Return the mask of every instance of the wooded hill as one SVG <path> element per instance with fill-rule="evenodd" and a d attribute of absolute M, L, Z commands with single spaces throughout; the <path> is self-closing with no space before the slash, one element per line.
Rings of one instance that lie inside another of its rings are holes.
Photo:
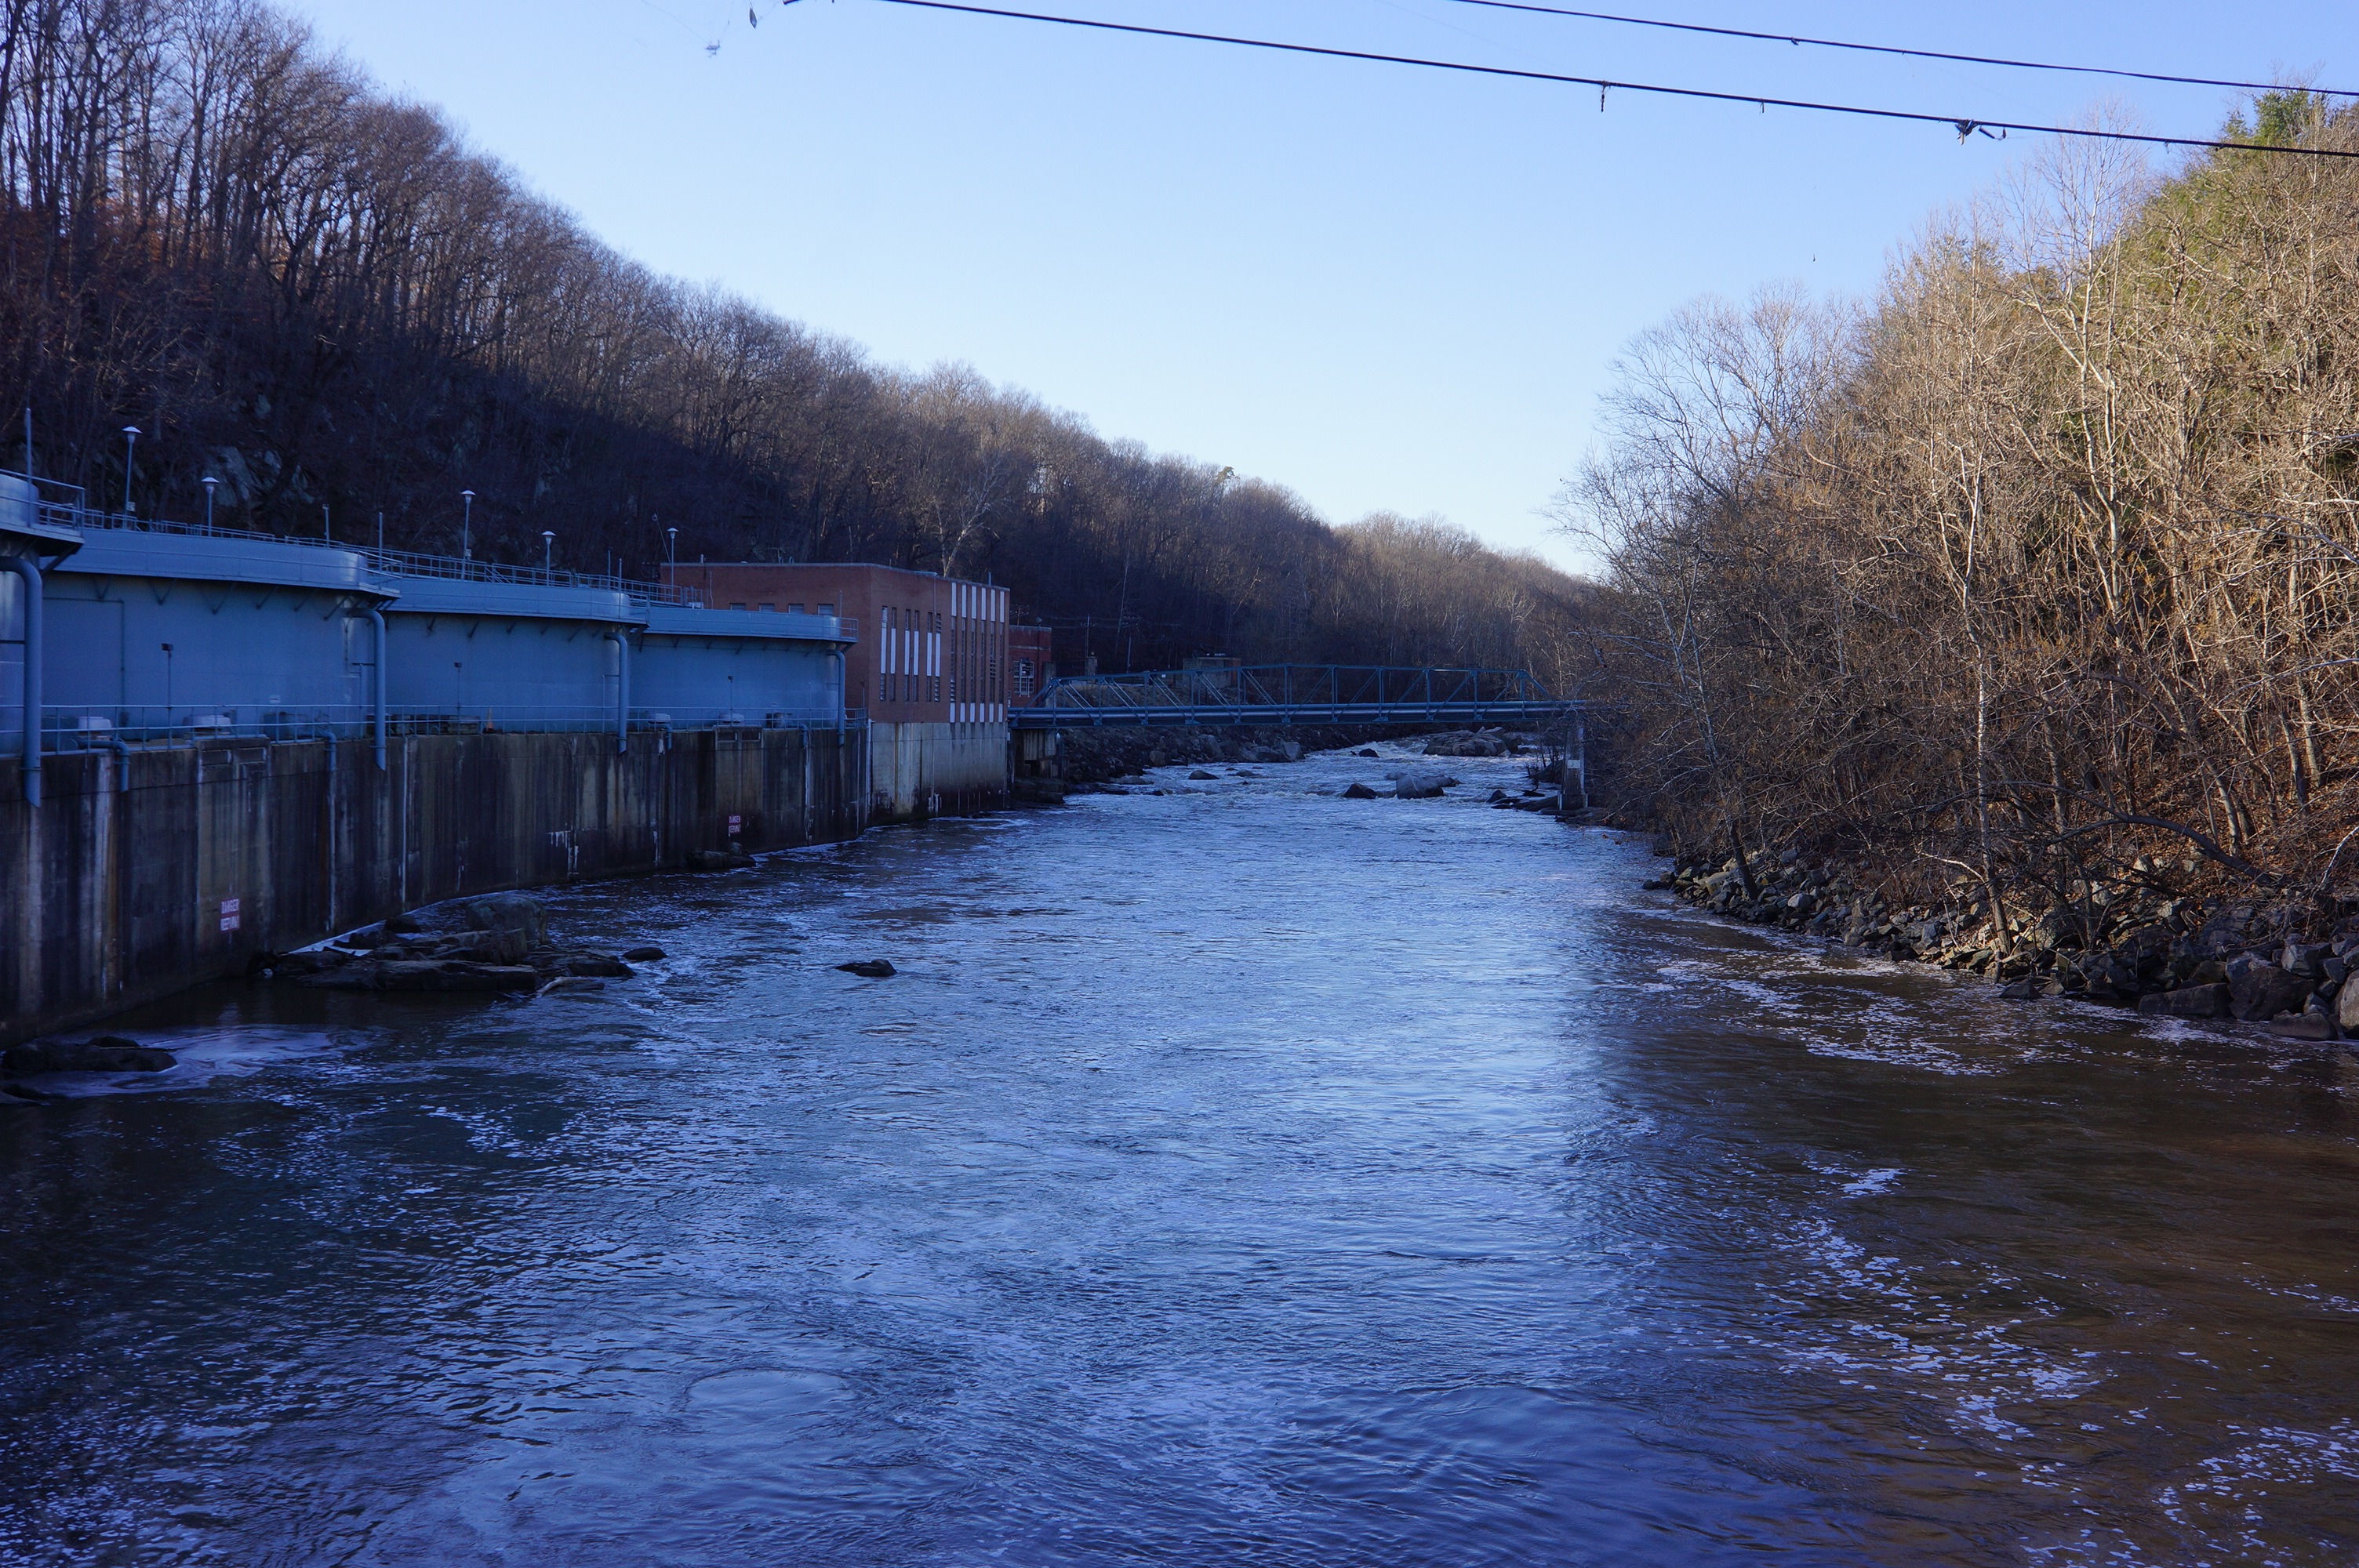
<path fill-rule="evenodd" d="M 1611 564 L 1610 631 L 1599 652 L 1632 700 L 1627 780 L 1692 849 L 1789 843 L 1867 864 L 1897 900 L 1978 898 L 1999 935 L 2054 908 L 2104 925 L 2107 904 L 2202 891 L 2349 914 L 2359 881 L 2359 162 L 2222 150 L 2159 178 L 2119 146 L 2061 146 L 1983 202 L 1937 219 L 1897 255 L 1875 300 L 1849 308 L 1773 288 L 1743 306 L 1704 301 L 1636 341 L 1619 363 L 1610 445 L 1567 490 L 1562 505 Z M 2359 149 L 2359 120 L 2299 94 L 2267 98 L 2228 135 L 2255 142 Z"/>
<path fill-rule="evenodd" d="M 113 506 L 123 491 L 125 423 L 141 427 L 133 494 L 143 512 L 187 518 L 201 514 L 201 476 L 218 475 L 222 523 L 318 536 L 324 509 L 339 537 L 365 543 L 381 511 L 390 546 L 455 551 L 463 489 L 473 490 L 476 554 L 538 563 L 548 527 L 566 565 L 650 574 L 674 525 L 682 558 L 870 560 L 998 580 L 1013 587 L 1017 611 L 1058 624 L 1060 657 L 1079 654 L 1083 625 L 1105 668 L 1154 667 L 1204 651 L 1258 659 L 1549 665 L 1578 612 L 1584 587 L 1531 557 L 1499 555 L 1447 525 L 1387 518 L 1332 528 L 1281 487 L 1095 435 L 1082 421 L 958 368 L 908 374 L 734 297 L 656 276 L 615 253 L 459 138 L 432 109 L 391 100 L 286 17 L 242 0 L 6 0 L 0 48 L 0 361 L 36 416 L 35 462 Z"/>

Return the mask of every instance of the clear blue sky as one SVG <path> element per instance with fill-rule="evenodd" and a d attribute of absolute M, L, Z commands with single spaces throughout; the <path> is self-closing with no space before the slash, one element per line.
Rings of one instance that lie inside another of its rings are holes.
<path fill-rule="evenodd" d="M 929 13 L 864 0 L 759 0 L 756 28 L 738 0 L 293 0 L 321 35 L 390 87 L 442 107 L 476 142 L 620 249 L 665 272 L 714 282 L 912 368 L 952 359 L 1085 416 L 1098 430 L 1286 483 L 1337 523 L 1379 509 L 1443 515 L 1496 543 L 1579 562 L 1535 514 L 1588 445 L 1608 364 L 1620 343 L 1690 297 L 1792 278 L 1828 292 L 1872 291 L 1888 251 L 1932 212 L 1988 185 L 2027 146 L 1919 127 L 1640 97 L 1495 81 Z M 2110 100 L 2160 132 L 2209 135 L 2235 102 L 2230 92 L 1894 60 L 1506 14 L 1439 0 L 1035 0 L 1025 8 L 1552 70 L 2038 122 L 2072 119 Z M 1622 0 L 1606 9 L 1745 27 L 2190 74 L 2359 87 L 2359 6 L 1995 3 L 1940 6 Z"/>

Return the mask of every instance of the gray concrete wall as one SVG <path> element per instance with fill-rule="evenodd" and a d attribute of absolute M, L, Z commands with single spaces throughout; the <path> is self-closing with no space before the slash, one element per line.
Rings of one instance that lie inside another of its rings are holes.
<path fill-rule="evenodd" d="M 869 728 L 871 815 L 875 820 L 903 820 L 932 815 L 957 815 L 985 811 L 1006 805 L 1009 790 L 1010 753 L 1008 725 L 1005 723 L 872 722 Z"/>
<path fill-rule="evenodd" d="M 869 794 L 864 734 L 794 730 L 704 730 L 634 737 L 626 755 L 604 734 L 448 734 L 395 738 L 381 773 L 365 741 L 220 741 L 134 752 L 125 788 L 118 757 L 99 752 L 47 758 L 41 807 L 30 810 L 12 782 L 0 791 L 0 1044 L 80 1024 L 211 979 L 244 972 L 254 955 L 298 947 L 403 910 L 454 897 L 679 865 L 692 850 L 723 848 L 734 835 L 748 851 L 852 838 L 864 827 Z"/>

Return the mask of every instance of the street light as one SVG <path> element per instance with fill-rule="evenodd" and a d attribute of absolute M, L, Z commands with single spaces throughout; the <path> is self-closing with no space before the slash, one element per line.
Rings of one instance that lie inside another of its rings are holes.
<path fill-rule="evenodd" d="M 136 454 L 136 442 L 142 432 L 136 426 L 125 426 L 121 432 L 126 437 L 126 461 L 125 481 L 123 511 L 127 516 L 132 511 L 132 492 L 134 464 Z"/>
<path fill-rule="evenodd" d="M 553 571 L 553 544 L 554 535 L 552 531 L 543 530 L 541 535 L 544 540 L 544 569 L 545 573 Z"/>
<path fill-rule="evenodd" d="M 475 493 L 471 489 L 461 492 L 464 510 L 462 515 L 462 558 L 472 558 L 471 534 L 472 503 Z"/>
<path fill-rule="evenodd" d="M 214 476 L 205 476 L 200 481 L 205 492 L 205 524 L 208 533 L 212 530 L 213 524 L 215 490 L 222 481 Z"/>
<path fill-rule="evenodd" d="M 667 541 L 668 565 L 672 569 L 675 579 L 677 563 L 676 549 L 676 537 L 678 531 L 675 526 L 665 530 Z"/>

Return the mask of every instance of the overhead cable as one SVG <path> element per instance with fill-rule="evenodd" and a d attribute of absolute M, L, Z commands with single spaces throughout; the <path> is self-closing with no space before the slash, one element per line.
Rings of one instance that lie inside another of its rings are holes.
<path fill-rule="evenodd" d="M 1978 132 L 1986 136 L 2014 132 L 2160 146 L 2244 151 L 2262 154 L 2359 160 L 2359 151 L 2289 145 L 2179 136 L 1995 120 L 1946 114 L 1861 106 L 1597 78 L 1169 28 L 958 3 L 954 0 L 876 0 L 880 3 L 981 16 L 1019 20 L 1147 37 L 1196 41 L 1326 58 L 1417 67 L 1484 76 L 1596 88 L 1602 113 L 1610 90 L 1730 103 L 1789 109 L 1946 126 L 1954 130 L 1962 141 Z"/>
<path fill-rule="evenodd" d="M 1487 8 L 1714 36 L 1934 60 L 2046 71 L 2094 75 L 2180 85 L 2199 85 L 2259 92 L 2310 92 L 2323 96 L 2359 98 L 2359 91 L 2306 87 L 2298 83 L 2260 82 L 2206 78 L 2105 67 L 2075 65 L 1945 52 L 1743 29 L 1566 8 L 1512 0 L 1452 0 L 1456 3 Z"/>

